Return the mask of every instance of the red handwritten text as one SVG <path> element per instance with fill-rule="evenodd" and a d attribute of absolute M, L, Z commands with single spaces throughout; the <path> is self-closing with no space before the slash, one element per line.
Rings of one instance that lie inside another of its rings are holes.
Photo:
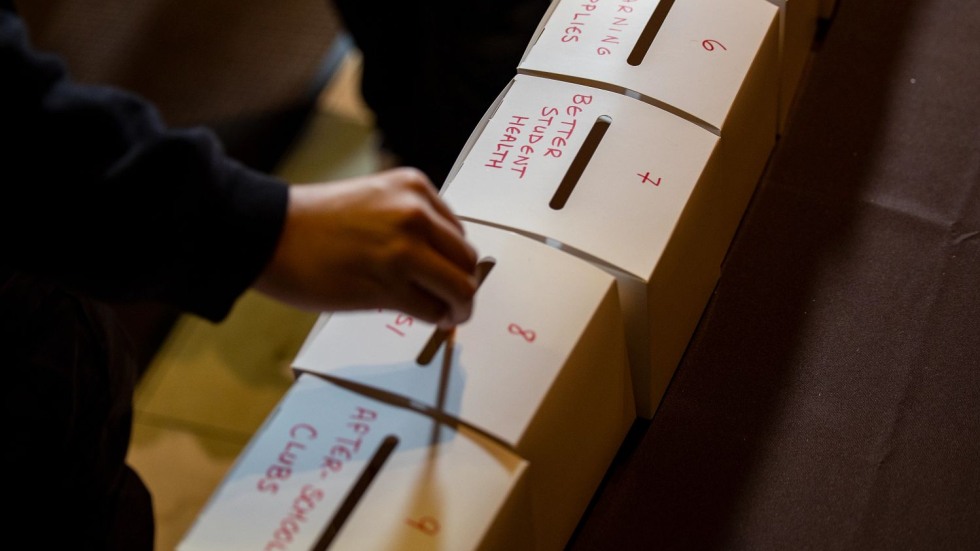
<path fill-rule="evenodd" d="M 335 437 L 331 446 L 321 465 L 320 478 L 324 480 L 329 474 L 340 472 L 346 463 L 354 458 L 360 449 L 364 438 L 371 431 L 371 425 L 377 418 L 377 411 L 358 406 L 348 418 L 346 426 L 350 433 Z M 290 505 L 290 509 L 280 522 L 264 547 L 265 551 L 284 550 L 294 541 L 316 507 L 324 498 L 324 491 L 313 484 L 305 484 Z M 296 459 L 295 450 L 304 450 L 307 446 L 299 441 L 317 439 L 317 430 L 309 424 L 301 423 L 293 426 L 289 432 L 290 440 L 276 462 L 267 472 L 267 477 L 259 481 L 260 491 L 269 491 L 273 484 L 272 493 L 278 490 L 278 483 L 289 478 Z M 266 481 L 267 489 L 262 489 L 263 481 Z"/>
<path fill-rule="evenodd" d="M 622 44 L 620 38 L 622 34 L 631 24 L 631 17 L 634 12 L 634 8 L 631 4 L 640 0 L 621 0 L 616 7 L 616 15 L 612 16 L 612 21 L 606 28 L 604 37 L 601 40 L 601 44 L 596 47 L 596 54 L 602 56 L 609 55 L 613 53 L 612 47 Z"/>
<path fill-rule="evenodd" d="M 496 143 L 489 159 L 484 166 L 492 168 L 503 168 L 510 154 L 514 149 L 525 126 L 529 117 L 526 116 L 514 115 L 509 120 L 503 131 L 502 135 Z M 518 172 L 518 178 L 523 178 L 526 168 L 526 163 L 527 159 L 517 159 L 509 169 Z"/>
<path fill-rule="evenodd" d="M 600 0 L 586 0 L 586 2 L 582 3 L 571 16 L 571 19 L 564 29 L 561 39 L 562 43 L 576 42 L 580 41 L 584 29 L 592 14 L 596 9 Z"/>
<path fill-rule="evenodd" d="M 292 473 L 292 467 L 296 461 L 298 452 L 305 450 L 307 446 L 304 442 L 309 442 L 317 438 L 317 430 L 312 426 L 305 423 L 299 423 L 289 429 L 289 439 L 273 464 L 266 469 L 265 476 L 257 481 L 257 487 L 260 492 L 274 494 L 279 491 L 279 483 L 288 479 Z"/>
<path fill-rule="evenodd" d="M 293 542 L 296 536 L 300 531 L 302 524 L 308 521 L 308 515 L 312 513 L 318 503 L 322 501 L 324 494 L 322 490 L 310 484 L 306 484 L 302 487 L 298 496 L 293 500 L 290 511 L 280 522 L 272 537 L 264 547 L 264 551 L 285 550 L 289 544 Z"/>
<path fill-rule="evenodd" d="M 518 131 L 510 133 L 513 137 L 521 136 L 523 141 L 515 139 L 511 144 L 500 140 L 495 144 L 496 148 L 488 162 L 484 166 L 497 169 L 507 168 L 515 173 L 518 179 L 522 179 L 526 175 L 534 156 L 560 158 L 578 126 L 578 116 L 593 99 L 592 95 L 575 94 L 565 106 L 543 106 L 533 120 L 526 116 L 513 116 L 509 119 L 508 128 L 518 128 Z M 501 153 L 501 144 L 505 144 L 507 148 Z M 507 162 L 508 156 L 512 151 L 514 156 Z M 504 136 L 509 135 L 505 129 Z"/>

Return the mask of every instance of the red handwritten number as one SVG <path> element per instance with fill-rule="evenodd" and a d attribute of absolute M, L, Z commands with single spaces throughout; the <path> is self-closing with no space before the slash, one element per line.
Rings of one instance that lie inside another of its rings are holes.
<path fill-rule="evenodd" d="M 649 183 L 655 186 L 659 186 L 661 182 L 662 178 L 658 177 L 655 181 L 652 178 L 649 171 L 645 173 L 637 173 L 636 175 L 641 178 L 641 183 Z"/>
<path fill-rule="evenodd" d="M 511 334 L 518 335 L 524 338 L 528 343 L 532 343 L 536 338 L 536 333 L 532 330 L 526 330 L 522 328 L 518 325 L 513 323 L 508 326 L 508 330 Z"/>
<path fill-rule="evenodd" d="M 404 337 L 406 334 L 395 326 L 403 326 L 401 325 L 410 326 L 413 324 L 414 320 L 412 317 L 404 314 L 398 314 L 395 320 L 395 325 L 387 324 L 386 327 L 387 328 L 400 336 Z"/>
<path fill-rule="evenodd" d="M 716 46 L 721 48 L 723 50 L 727 51 L 727 48 L 721 43 L 715 40 L 711 39 L 707 39 L 702 42 L 702 46 L 705 50 L 710 51 L 714 51 Z"/>
<path fill-rule="evenodd" d="M 428 516 L 423 516 L 416 520 L 410 518 L 406 519 L 406 523 L 410 526 L 419 530 L 428 535 L 436 535 L 440 530 L 440 524 L 435 518 Z"/>

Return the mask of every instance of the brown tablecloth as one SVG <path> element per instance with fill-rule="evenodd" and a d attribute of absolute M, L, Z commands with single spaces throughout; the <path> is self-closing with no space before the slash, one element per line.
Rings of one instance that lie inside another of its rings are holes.
<path fill-rule="evenodd" d="M 568 549 L 980 549 L 980 6 L 969 0 L 843 0 L 816 51 L 789 128 L 779 143 L 731 249 L 720 283 L 654 420 L 636 423 Z"/>

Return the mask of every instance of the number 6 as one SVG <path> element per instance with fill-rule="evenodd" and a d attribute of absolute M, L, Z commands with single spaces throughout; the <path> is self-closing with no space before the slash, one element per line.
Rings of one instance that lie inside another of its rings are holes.
<path fill-rule="evenodd" d="M 710 51 L 714 51 L 716 45 L 722 49 L 727 51 L 727 48 L 721 43 L 715 40 L 711 39 L 707 39 L 702 42 L 702 46 L 705 50 Z"/>

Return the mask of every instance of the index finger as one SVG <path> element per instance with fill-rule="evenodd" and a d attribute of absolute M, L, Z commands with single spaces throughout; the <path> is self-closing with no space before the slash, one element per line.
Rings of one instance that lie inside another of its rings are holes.
<path fill-rule="evenodd" d="M 434 185 L 431 184 L 427 177 L 423 180 L 418 180 L 425 183 L 421 187 L 421 191 L 429 202 L 436 210 L 440 215 L 449 221 L 458 228 L 461 233 L 465 233 L 462 223 L 448 205 L 442 198 L 437 191 Z"/>
<path fill-rule="evenodd" d="M 426 218 L 428 223 L 424 225 L 425 239 L 434 250 L 464 271 L 471 274 L 475 271 L 478 255 L 476 250 L 466 239 L 461 227 L 455 223 L 453 218 L 448 218 L 438 211 L 436 204 L 430 202 L 423 208 L 427 211 Z"/>

